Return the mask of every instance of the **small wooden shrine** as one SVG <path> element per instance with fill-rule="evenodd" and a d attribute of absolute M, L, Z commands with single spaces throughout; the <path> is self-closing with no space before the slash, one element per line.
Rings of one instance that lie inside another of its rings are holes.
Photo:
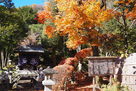
<path fill-rule="evenodd" d="M 37 66 L 39 63 L 40 59 L 40 55 L 45 52 L 44 51 L 44 49 L 40 46 L 30 45 L 28 46 L 22 46 L 17 49 L 16 52 L 19 53 L 18 62 L 18 66 L 20 70 L 27 69 L 29 69 L 36 70 Z"/>

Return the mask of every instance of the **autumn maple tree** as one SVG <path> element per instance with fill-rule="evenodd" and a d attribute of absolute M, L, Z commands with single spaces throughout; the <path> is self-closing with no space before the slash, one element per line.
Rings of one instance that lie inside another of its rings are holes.
<path fill-rule="evenodd" d="M 136 1 L 134 0 L 122 0 L 116 1 L 113 9 L 110 9 L 101 7 L 101 5 L 100 1 L 96 0 L 55 0 L 54 3 L 55 3 L 54 8 L 56 11 L 52 10 L 52 4 L 50 3 L 46 4 L 44 10 L 38 13 L 38 20 L 40 23 L 44 23 L 46 26 L 44 32 L 45 30 L 45 34 L 47 34 L 49 38 L 51 38 L 55 35 L 66 36 L 67 38 L 66 44 L 68 48 L 72 49 L 76 49 L 79 45 L 85 44 L 89 44 L 91 46 L 97 46 L 101 45 L 104 40 L 102 42 L 101 39 L 103 38 L 103 34 L 100 33 L 99 30 L 103 25 L 103 23 L 108 21 L 114 19 L 119 23 L 121 24 L 120 29 L 121 34 L 117 34 L 117 36 L 119 35 L 123 40 L 125 46 L 124 49 L 127 50 L 128 48 L 129 41 L 128 40 L 128 30 L 135 24 L 136 18 L 136 4 L 135 6 Z M 109 34 L 112 35 L 112 34 L 113 33 Z M 129 20 L 129 25 L 128 23 Z"/>
<path fill-rule="evenodd" d="M 52 25 L 46 24 L 45 32 L 48 36 L 50 39 L 53 35 L 58 34 L 61 36 L 67 36 L 68 38 L 68 40 L 66 42 L 67 47 L 73 49 L 77 48 L 79 45 L 88 43 L 92 45 L 90 46 L 96 46 L 100 45 L 98 38 L 99 34 L 98 30 L 95 29 L 95 27 L 98 27 L 102 25 L 102 23 L 112 18 L 112 15 L 110 14 L 112 11 L 112 10 L 100 8 L 100 2 L 95 0 L 77 1 L 79 0 L 56 0 L 56 7 L 58 10 L 57 14 L 53 16 L 50 8 L 50 4 L 48 4 L 45 8 L 45 10 L 39 13 L 38 14 L 38 18 L 39 22 L 44 23 L 47 21 L 49 21 L 53 23 Z"/>

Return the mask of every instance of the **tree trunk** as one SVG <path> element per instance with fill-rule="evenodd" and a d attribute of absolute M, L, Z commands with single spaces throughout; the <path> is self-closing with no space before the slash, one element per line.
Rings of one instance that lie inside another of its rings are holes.
<path fill-rule="evenodd" d="M 5 66 L 4 63 L 5 65 L 4 60 L 4 53 L 5 52 L 1 51 L 1 68 L 2 68 Z"/>
<path fill-rule="evenodd" d="M 7 67 L 7 63 L 10 58 L 9 57 L 10 55 L 7 51 L 6 53 L 5 60 L 5 64 Z"/>
<path fill-rule="evenodd" d="M 100 7 L 102 10 L 103 6 L 105 10 L 106 8 L 106 0 L 99 0 L 101 1 L 101 5 Z"/>
<path fill-rule="evenodd" d="M 93 56 L 99 56 L 99 50 L 98 46 L 92 46 L 93 52 Z"/>
<path fill-rule="evenodd" d="M 8 51 L 3 51 L 3 49 L 0 53 L 1 63 L 0 64 L 1 68 L 0 66 L 1 69 L 6 66 L 8 59 L 9 61 L 9 57 L 10 53 L 9 55 Z"/>
<path fill-rule="evenodd" d="M 2 69 L 2 65 L 1 54 L 0 57 L 0 71 Z M 1 52 L 0 51 L 0 53 L 1 53 Z"/>

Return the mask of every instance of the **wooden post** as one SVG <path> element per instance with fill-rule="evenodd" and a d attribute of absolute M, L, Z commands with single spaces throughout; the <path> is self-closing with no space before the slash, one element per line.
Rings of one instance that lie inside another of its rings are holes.
<path fill-rule="evenodd" d="M 111 86 L 112 84 L 112 80 L 113 76 L 111 74 L 110 77 L 109 82 Z"/>
<path fill-rule="evenodd" d="M 97 91 L 95 89 L 95 75 L 93 78 L 93 91 Z"/>

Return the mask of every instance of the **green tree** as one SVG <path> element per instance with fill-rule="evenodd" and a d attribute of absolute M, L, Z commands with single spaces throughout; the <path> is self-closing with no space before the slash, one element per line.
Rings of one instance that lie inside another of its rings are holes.
<path fill-rule="evenodd" d="M 14 8 L 14 2 L 13 4 L 12 0 L 0 0 L 0 3 L 4 4 L 5 7 L 10 8 Z"/>
<path fill-rule="evenodd" d="M 61 60 L 65 58 L 74 56 L 76 52 L 75 50 L 70 50 L 66 47 L 65 40 L 66 42 L 66 37 L 58 36 L 56 36 L 50 39 L 44 34 L 43 36 L 42 34 L 42 42 L 41 40 L 42 45 L 44 48 L 45 52 L 43 56 L 44 56 L 45 61 L 46 65 L 54 66 L 58 64 Z"/>
<path fill-rule="evenodd" d="M 41 45 L 42 36 L 43 26 L 45 25 L 41 24 L 30 24 L 29 26 L 29 30 L 28 34 L 31 35 L 33 35 L 33 37 L 36 37 L 36 45 Z"/>
<path fill-rule="evenodd" d="M 37 24 L 37 20 L 33 19 L 37 16 L 35 16 L 37 12 L 38 11 L 31 8 L 33 7 L 29 6 L 25 6 L 23 7 L 17 8 L 18 12 L 18 14 L 22 20 L 24 22 L 28 25 L 33 24 Z"/>
<path fill-rule="evenodd" d="M 113 19 L 111 20 L 108 22 L 103 24 L 105 25 L 101 28 L 102 30 L 104 35 L 103 36 L 103 46 L 100 48 L 103 55 L 107 55 L 105 54 L 112 55 L 120 55 L 120 53 L 124 53 L 126 50 L 128 53 L 132 53 L 136 51 L 135 48 L 136 48 L 135 44 L 136 46 L 136 35 L 135 37 L 136 33 L 136 28 L 135 23 L 133 26 L 129 26 L 131 25 L 131 22 L 127 20 L 127 24 L 130 25 L 126 27 L 128 27 L 126 31 L 126 35 L 124 32 L 125 32 L 123 28 L 124 26 L 115 19 Z M 126 44 L 126 40 L 127 38 L 127 42 Z"/>
<path fill-rule="evenodd" d="M 136 1 L 134 0 L 135 1 L 127 0 L 120 0 L 122 1 L 118 1 L 117 4 L 113 5 L 115 6 L 114 10 L 115 15 L 114 19 L 113 19 L 108 22 L 104 23 L 102 27 L 101 28 L 101 29 L 104 34 L 108 34 L 107 37 L 106 41 L 104 41 L 102 48 L 101 46 L 102 52 L 104 51 L 109 53 L 108 54 L 116 55 L 123 54 L 121 53 L 126 54 L 127 54 L 135 52 L 136 51 L 135 47 L 136 49 L 136 39 L 135 41 L 136 37 L 136 22 L 135 24 L 136 18 L 136 14 L 135 12 L 136 8 L 135 4 L 136 6 Z"/>
<path fill-rule="evenodd" d="M 1 62 L 0 60 L 1 67 L 2 69 L 5 65 L 6 67 L 7 60 L 9 60 L 13 53 L 13 51 L 17 45 L 20 40 L 26 35 L 26 33 L 28 30 L 24 23 L 20 17 L 16 9 L 11 9 L 1 6 L 0 7 L 0 51 L 1 55 L 0 56 L 1 60 L 0 58 Z"/>

